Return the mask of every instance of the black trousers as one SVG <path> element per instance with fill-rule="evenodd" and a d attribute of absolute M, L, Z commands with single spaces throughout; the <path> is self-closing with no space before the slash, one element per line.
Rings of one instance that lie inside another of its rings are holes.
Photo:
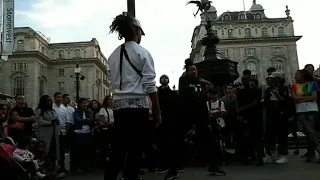
<path fill-rule="evenodd" d="M 252 116 L 248 116 L 240 117 L 237 123 L 237 127 L 238 127 L 235 133 L 236 148 L 235 149 L 238 160 L 245 162 L 249 159 L 254 160 L 258 157 L 260 158 L 264 157 L 264 145 L 263 138 L 264 134 L 263 133 L 263 129 L 262 116 Z M 256 113 L 259 114 L 261 113 Z"/>
<path fill-rule="evenodd" d="M 172 132 L 170 139 L 171 152 L 171 156 L 168 156 L 168 160 L 170 167 L 170 171 L 175 171 L 179 167 L 179 163 L 181 152 L 185 151 L 185 149 L 181 151 L 181 147 L 183 147 L 184 141 L 185 136 L 186 138 L 186 134 L 193 126 L 195 127 L 196 143 L 197 148 L 203 159 L 209 167 L 215 167 L 220 165 L 222 161 L 222 153 L 218 142 L 218 138 L 215 135 L 214 129 L 209 124 L 208 118 L 204 115 L 208 114 L 204 112 L 197 113 L 189 113 L 182 117 L 182 119 L 184 122 L 184 127 L 180 127 L 177 133 Z"/>
<path fill-rule="evenodd" d="M 123 178 L 129 180 L 136 180 L 139 178 L 139 174 L 142 157 L 142 153 L 146 144 L 147 126 L 149 119 L 149 109 L 145 108 L 128 108 L 124 109 L 114 110 L 114 120 L 115 118 L 113 133 L 113 141 L 111 145 L 112 151 L 109 161 L 106 164 L 104 180 L 117 180 L 118 175 L 120 171 L 124 168 L 123 174 Z"/>
<path fill-rule="evenodd" d="M 68 150 L 68 136 L 66 135 L 60 135 L 59 137 L 60 153 L 60 157 L 59 164 L 62 170 L 65 171 L 65 154 Z"/>
<path fill-rule="evenodd" d="M 163 124 L 155 131 L 156 133 L 156 137 L 157 157 L 157 161 L 159 168 L 175 168 L 179 167 L 179 168 L 183 167 L 184 163 L 184 160 L 187 154 L 185 151 L 186 150 L 184 141 L 186 132 L 176 127 L 168 126 L 170 125 Z"/>
<path fill-rule="evenodd" d="M 282 114 L 279 110 L 272 108 L 271 109 L 267 109 L 266 117 L 267 115 L 266 124 L 265 143 L 266 149 L 266 153 L 271 156 L 272 151 L 275 150 L 276 142 L 277 140 L 278 148 L 278 153 L 281 155 L 288 155 L 288 121 Z"/>
<path fill-rule="evenodd" d="M 159 149 L 157 142 L 156 144 L 157 134 L 160 128 L 155 128 L 155 125 L 156 127 L 155 121 L 148 120 L 150 121 L 147 124 L 146 133 L 146 137 L 145 139 L 146 141 L 143 152 L 144 152 L 145 157 L 145 161 L 148 168 L 152 169 L 156 168 L 157 162 L 157 152 Z"/>
<path fill-rule="evenodd" d="M 90 133 L 75 133 L 74 136 L 74 147 L 71 151 L 72 157 L 71 155 L 72 166 L 71 166 L 73 171 L 78 169 L 79 168 L 82 170 L 87 171 L 92 162 L 93 152 L 93 146 L 91 135 Z"/>
<path fill-rule="evenodd" d="M 240 116 L 239 116 L 238 120 L 236 123 L 235 139 L 236 145 L 235 149 L 236 153 L 236 158 L 243 163 L 247 163 L 249 159 L 252 160 L 256 160 L 256 157 L 262 158 L 264 156 L 263 127 L 262 114 L 263 113 L 258 110 L 254 110 L 257 112 L 254 115 L 253 113 Z"/>

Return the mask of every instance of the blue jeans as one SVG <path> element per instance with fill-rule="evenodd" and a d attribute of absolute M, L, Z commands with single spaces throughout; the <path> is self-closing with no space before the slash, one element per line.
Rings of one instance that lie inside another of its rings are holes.
<path fill-rule="evenodd" d="M 298 113 L 297 116 L 298 119 L 302 124 L 306 133 L 307 133 L 308 151 L 309 152 L 313 152 L 315 149 L 319 154 L 320 152 L 320 145 L 319 140 L 320 134 L 316 129 L 316 125 L 319 123 L 316 121 L 319 121 L 319 112 L 315 111 L 311 112 L 308 112 Z"/>

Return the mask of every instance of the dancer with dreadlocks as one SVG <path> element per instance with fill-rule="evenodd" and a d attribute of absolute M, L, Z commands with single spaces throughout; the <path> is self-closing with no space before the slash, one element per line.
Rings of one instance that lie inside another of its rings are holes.
<path fill-rule="evenodd" d="M 155 74 L 153 58 L 149 52 L 139 44 L 144 33 L 138 20 L 124 13 L 115 18 L 110 27 L 110 32 L 117 32 L 120 40 L 124 38 L 125 42 L 114 50 L 109 59 L 108 64 L 110 69 L 111 85 L 114 90 L 113 96 L 115 108 L 114 111 L 114 141 L 112 145 L 112 153 L 106 168 L 104 180 L 116 180 L 120 171 L 124 166 L 123 177 L 126 180 L 139 180 L 140 163 L 142 156 L 142 152 L 145 145 L 144 139 L 146 136 L 146 126 L 149 120 L 149 112 L 148 95 L 152 102 L 153 113 L 157 123 L 161 123 L 161 117 L 155 81 L 156 74 Z"/>

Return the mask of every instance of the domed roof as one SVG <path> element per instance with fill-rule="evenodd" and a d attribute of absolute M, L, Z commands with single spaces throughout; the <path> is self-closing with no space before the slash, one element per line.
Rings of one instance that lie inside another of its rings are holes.
<path fill-rule="evenodd" d="M 207 12 L 217 12 L 216 8 L 215 7 L 211 5 L 211 6 Z"/>
<path fill-rule="evenodd" d="M 256 0 L 253 0 L 253 4 L 249 10 L 250 11 L 263 11 L 264 9 L 262 5 L 258 4 L 256 4 Z"/>

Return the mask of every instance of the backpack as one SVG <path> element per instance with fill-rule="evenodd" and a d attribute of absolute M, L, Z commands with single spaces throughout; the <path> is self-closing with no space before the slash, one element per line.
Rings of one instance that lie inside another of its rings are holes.
<path fill-rule="evenodd" d="M 221 129 L 225 127 L 226 125 L 225 126 L 225 122 L 224 118 L 220 117 L 218 118 L 216 118 L 214 124 L 215 122 L 215 126 L 216 124 L 218 128 Z M 213 109 L 210 101 L 207 101 L 207 104 L 210 115 L 209 114 L 211 121 L 211 125 L 213 122 L 212 123 L 213 118 L 213 115 L 211 113 L 212 110 L 216 110 L 216 109 Z M 221 100 L 218 100 L 218 108 L 216 108 L 220 110 L 221 110 L 222 102 Z"/>

